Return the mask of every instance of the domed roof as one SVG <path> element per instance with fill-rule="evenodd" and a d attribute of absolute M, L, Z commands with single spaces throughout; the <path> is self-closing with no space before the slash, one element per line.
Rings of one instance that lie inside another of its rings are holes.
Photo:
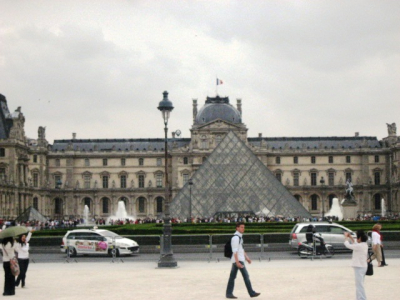
<path fill-rule="evenodd" d="M 219 119 L 224 120 L 228 122 L 237 124 L 242 123 L 241 118 L 241 113 L 234 107 L 229 103 L 229 97 L 220 97 L 218 96 L 214 98 L 207 97 L 205 104 L 199 111 L 197 115 L 195 120 L 195 124 L 199 125 L 200 124 L 205 124 L 212 121 Z"/>

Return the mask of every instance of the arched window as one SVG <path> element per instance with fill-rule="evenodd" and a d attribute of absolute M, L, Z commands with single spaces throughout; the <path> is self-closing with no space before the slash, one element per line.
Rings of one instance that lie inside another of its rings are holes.
<path fill-rule="evenodd" d="M 163 211 L 163 198 L 161 197 L 157 197 L 156 200 L 156 209 L 157 213 L 162 213 Z"/>
<path fill-rule="evenodd" d="M 128 201 L 129 200 L 125 197 L 122 197 L 117 201 L 123 201 L 125 205 L 126 208 Z"/>
<path fill-rule="evenodd" d="M 318 196 L 314 194 L 314 195 L 311 196 L 311 210 L 317 210 L 318 208 Z"/>
<path fill-rule="evenodd" d="M 140 213 L 145 213 L 145 205 L 146 199 L 144 197 L 140 197 L 138 200 L 138 207 L 139 205 L 138 209 Z"/>
<path fill-rule="evenodd" d="M 57 215 L 63 214 L 62 213 L 62 199 L 58 198 L 56 198 L 55 201 L 54 213 Z"/>
<path fill-rule="evenodd" d="M 376 194 L 374 197 L 375 210 L 380 210 L 381 208 L 381 199 L 382 199 L 380 194 Z"/>
<path fill-rule="evenodd" d="M 294 194 L 294 198 L 298 201 L 300 202 L 301 198 L 301 196 L 297 194 L 295 196 Z"/>
<path fill-rule="evenodd" d="M 84 200 L 84 206 L 86 206 L 87 205 L 90 211 L 91 205 L 91 198 L 87 197 L 85 197 Z"/>
<path fill-rule="evenodd" d="M 282 173 L 278 172 L 275 174 L 276 179 L 280 182 L 282 181 Z"/>
<path fill-rule="evenodd" d="M 39 198 L 35 197 L 33 199 L 33 208 L 37 210 L 38 210 L 38 199 Z"/>
<path fill-rule="evenodd" d="M 102 179 L 102 184 L 103 188 L 108 188 L 109 177 L 107 176 L 103 176 Z"/>
<path fill-rule="evenodd" d="M 120 187 L 122 188 L 126 188 L 126 175 L 121 175 L 120 178 Z"/>
<path fill-rule="evenodd" d="M 160 174 L 156 174 L 156 187 L 160 188 L 161 187 L 163 186 L 163 174 L 159 173 Z"/>
<path fill-rule="evenodd" d="M 105 197 L 103 198 L 102 199 L 102 210 L 103 214 L 108 214 L 109 212 L 109 201 L 111 201 L 107 198 Z"/>
<path fill-rule="evenodd" d="M 145 176 L 143 175 L 139 175 L 138 178 L 138 182 L 139 188 L 144 188 L 145 186 Z"/>
<path fill-rule="evenodd" d="M 201 148 L 204 149 L 208 149 L 208 141 L 206 137 L 206 136 L 203 135 L 201 138 Z"/>
<path fill-rule="evenodd" d="M 381 184 L 380 179 L 381 175 L 380 177 L 380 172 L 375 172 L 374 175 L 374 181 L 375 185 L 379 185 Z"/>
<path fill-rule="evenodd" d="M 337 198 L 338 197 L 334 194 L 330 194 L 328 197 L 329 201 L 329 208 L 333 207 L 332 206 L 333 200 L 333 198 Z"/>
<path fill-rule="evenodd" d="M 39 185 L 39 173 L 35 172 L 34 174 L 33 172 L 33 187 L 38 187 Z"/>

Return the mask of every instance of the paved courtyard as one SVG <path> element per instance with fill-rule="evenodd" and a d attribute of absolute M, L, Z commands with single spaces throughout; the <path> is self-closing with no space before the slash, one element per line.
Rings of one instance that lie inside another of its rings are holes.
<path fill-rule="evenodd" d="M 16 295 L 13 299 L 97 299 L 172 299 L 224 299 L 226 286 L 230 268 L 230 263 L 226 260 L 219 262 L 179 262 L 179 269 L 156 269 L 156 262 L 137 262 L 113 263 L 109 262 L 81 263 L 31 263 L 28 271 L 26 288 L 16 288 Z M 353 270 L 350 266 L 350 260 L 338 260 L 339 259 L 294 260 L 254 261 L 248 268 L 254 289 L 262 295 L 257 299 L 324 299 L 328 300 L 337 299 L 341 300 L 355 299 L 355 294 Z M 390 259 L 388 267 L 374 268 L 375 274 L 371 277 L 366 277 L 366 288 L 368 299 L 397 299 L 399 292 L 398 281 L 400 277 L 400 259 Z M 234 294 L 240 299 L 250 299 L 246 291 L 241 275 L 238 275 Z M 4 272 L 0 272 L 2 283 L 4 282 Z"/>

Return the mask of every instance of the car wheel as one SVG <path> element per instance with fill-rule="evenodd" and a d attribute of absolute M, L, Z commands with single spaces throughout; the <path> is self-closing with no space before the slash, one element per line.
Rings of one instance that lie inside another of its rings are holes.
<path fill-rule="evenodd" d="M 69 256 L 71 257 L 75 257 L 77 254 L 76 249 L 73 247 L 68 247 L 68 250 L 67 248 L 66 252 L 68 255 L 67 251 L 69 251 Z"/>
<path fill-rule="evenodd" d="M 334 256 L 335 252 L 334 247 L 330 245 L 327 245 L 326 248 L 325 253 L 324 253 L 327 258 L 332 258 L 330 257 Z"/>
<path fill-rule="evenodd" d="M 298 251 L 298 255 L 302 258 L 306 258 L 310 255 L 311 255 L 310 251 L 305 247 L 303 246 L 299 246 Z"/>

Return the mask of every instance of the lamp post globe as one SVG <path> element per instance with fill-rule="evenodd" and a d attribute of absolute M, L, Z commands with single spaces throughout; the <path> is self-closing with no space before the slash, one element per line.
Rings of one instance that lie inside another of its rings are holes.
<path fill-rule="evenodd" d="M 158 262 L 158 268 L 172 268 L 177 267 L 177 263 L 173 255 L 172 248 L 172 231 L 169 206 L 170 208 L 170 187 L 168 177 L 168 143 L 167 139 L 168 129 L 168 120 L 170 116 L 170 112 L 174 109 L 172 102 L 168 98 L 168 92 L 164 90 L 163 94 L 163 98 L 160 102 L 158 108 L 162 113 L 163 121 L 164 119 L 165 144 L 164 148 L 165 164 L 165 208 L 164 217 L 163 232 L 161 244 L 160 258 Z"/>
<path fill-rule="evenodd" d="M 165 91 L 163 93 L 163 100 L 159 102 L 159 104 L 158 109 L 161 111 L 163 119 L 164 119 L 164 124 L 167 125 L 170 114 L 170 113 L 174 108 L 172 103 L 168 98 L 168 93 L 169 92 Z"/>

